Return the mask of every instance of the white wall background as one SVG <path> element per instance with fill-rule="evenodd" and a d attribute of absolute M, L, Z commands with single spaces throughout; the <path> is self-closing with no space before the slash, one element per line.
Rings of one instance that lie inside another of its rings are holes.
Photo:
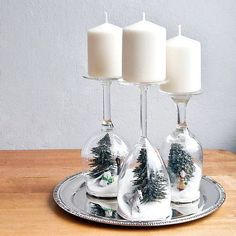
<path fill-rule="evenodd" d="M 235 0 L 145 0 L 38 0 L 0 0 L 0 149 L 76 148 L 80 148 L 90 134 L 98 130 L 101 117 L 101 89 L 98 83 L 81 79 L 82 75 L 86 74 L 86 30 L 102 23 L 104 19 L 103 10 L 108 11 L 111 22 L 122 27 L 140 20 L 142 11 L 146 11 L 146 18 L 167 28 L 168 38 L 177 35 L 177 24 L 182 24 L 183 34 L 202 42 L 202 77 L 204 94 L 193 97 L 189 104 L 188 111 L 188 122 L 191 130 L 200 140 L 205 148 L 218 148 L 236 151 L 236 4 Z M 132 145 L 139 135 L 138 92 L 135 88 L 125 87 L 115 84 L 112 88 L 112 110 L 113 120 L 118 132 L 123 135 Z M 149 136 L 153 144 L 160 146 L 161 141 L 175 128 L 175 107 L 167 96 L 160 94 L 156 88 L 151 88 L 149 92 Z"/>

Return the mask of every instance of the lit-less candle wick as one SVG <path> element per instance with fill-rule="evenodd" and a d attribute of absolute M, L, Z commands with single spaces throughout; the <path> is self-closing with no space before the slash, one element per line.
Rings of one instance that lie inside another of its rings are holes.
<path fill-rule="evenodd" d="M 108 14 L 105 10 L 104 12 L 105 16 L 105 23 L 108 23 Z"/>
<path fill-rule="evenodd" d="M 178 35 L 181 36 L 182 35 L 181 32 L 181 25 L 179 23 L 178 28 Z"/>
<path fill-rule="evenodd" d="M 142 13 L 143 19 L 144 22 L 146 19 L 145 12 Z"/>

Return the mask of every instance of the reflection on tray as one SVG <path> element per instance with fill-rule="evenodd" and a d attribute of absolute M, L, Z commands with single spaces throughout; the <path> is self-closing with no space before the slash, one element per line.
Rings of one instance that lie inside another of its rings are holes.
<path fill-rule="evenodd" d="M 193 214 L 195 214 L 201 211 L 203 211 L 202 210 L 204 206 L 204 199 L 200 199 L 196 201 L 191 203 L 178 204 L 172 203 L 172 218 L 177 218 L 183 216 L 187 216 Z"/>
<path fill-rule="evenodd" d="M 117 200 L 115 199 L 102 199 L 93 197 L 89 195 L 87 195 L 87 212 L 92 215 L 109 218 L 117 218 L 118 216 L 116 211 L 117 207 Z"/>
<path fill-rule="evenodd" d="M 105 217 L 110 218 L 116 218 L 117 215 L 116 210 L 110 209 L 112 208 L 108 208 L 101 206 L 101 205 L 90 202 L 90 214 L 93 215 Z"/>
<path fill-rule="evenodd" d="M 94 197 L 87 194 L 86 193 L 87 197 L 86 210 L 90 215 L 99 216 L 97 217 L 113 218 L 111 219 L 118 218 L 122 219 L 121 218 L 117 213 L 116 208 L 117 210 L 117 199 L 103 199 Z M 201 199 L 191 203 L 183 203 L 185 204 L 177 203 L 171 203 L 172 211 L 172 219 L 190 215 L 195 214 L 202 211 L 204 207 L 206 199 L 202 195 Z"/>
<path fill-rule="evenodd" d="M 116 214 L 117 204 L 117 199 L 104 199 L 92 197 L 86 194 L 85 175 L 83 172 L 68 178 L 55 187 L 53 194 L 54 200 L 62 209 L 71 214 L 89 220 L 102 223 L 107 223 L 115 225 L 136 226 L 159 226 L 177 224 L 192 221 L 207 216 L 219 208 L 225 200 L 225 193 L 222 187 L 215 181 L 208 177 L 203 176 L 200 189 L 201 194 L 200 201 L 188 204 L 172 204 L 173 212 L 172 220 L 163 221 L 141 222 L 124 220 Z"/>

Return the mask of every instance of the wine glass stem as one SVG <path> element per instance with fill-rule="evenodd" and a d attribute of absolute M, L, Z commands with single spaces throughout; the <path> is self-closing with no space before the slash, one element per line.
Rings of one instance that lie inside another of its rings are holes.
<path fill-rule="evenodd" d="M 113 124 L 111 120 L 111 110 L 110 93 L 111 81 L 102 81 L 103 93 L 103 117 L 102 126 L 102 130 L 107 131 L 109 131 L 113 129 Z"/>
<path fill-rule="evenodd" d="M 141 132 L 141 136 L 144 138 L 148 137 L 147 136 L 147 89 L 148 89 L 147 85 L 141 85 L 140 88 L 140 120 Z"/>
<path fill-rule="evenodd" d="M 186 110 L 188 102 L 190 98 L 190 95 L 185 95 L 187 96 L 176 97 L 172 97 L 172 98 L 176 105 L 177 111 L 177 129 L 182 129 L 187 128 L 186 115 Z"/>

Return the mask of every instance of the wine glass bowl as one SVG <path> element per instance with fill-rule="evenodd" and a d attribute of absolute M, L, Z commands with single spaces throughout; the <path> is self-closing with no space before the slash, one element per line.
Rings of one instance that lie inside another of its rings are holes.
<path fill-rule="evenodd" d="M 86 184 L 87 184 L 87 190 L 88 194 L 98 197 L 117 197 L 117 186 L 118 176 L 120 172 L 121 165 L 124 159 L 128 154 L 128 148 L 125 142 L 118 135 L 114 133 L 114 129 L 110 131 L 102 131 L 96 134 L 89 139 L 84 146 L 82 150 L 82 157 L 86 159 L 87 163 L 87 170 L 88 172 Z"/>
<path fill-rule="evenodd" d="M 117 199 L 118 203 L 118 209 L 117 211 L 119 215 L 126 219 L 147 221 L 152 220 L 165 220 L 171 217 L 171 210 L 170 206 L 171 196 L 169 177 L 167 171 L 158 151 L 154 149 L 147 138 L 141 138 L 138 144 L 136 144 L 134 149 L 126 159 L 121 169 L 119 180 L 118 195 Z"/>
<path fill-rule="evenodd" d="M 120 78 L 104 78 L 84 77 L 84 78 L 98 81 L 101 83 L 103 91 L 103 100 L 102 105 L 103 117 L 101 125 L 101 130 L 96 134 L 90 137 L 82 149 L 81 155 L 83 159 L 87 162 L 86 168 L 87 176 L 86 185 L 87 193 L 96 197 L 100 197 L 109 198 L 117 196 L 117 189 L 118 177 L 123 160 L 128 154 L 128 147 L 124 140 L 119 136 L 115 133 L 114 126 L 111 119 L 111 113 L 110 90 L 111 84 L 113 80 L 117 80 Z"/>
<path fill-rule="evenodd" d="M 172 202 L 177 203 L 190 203 L 196 201 L 200 198 L 200 183 L 202 175 L 202 171 L 203 155 L 202 148 L 200 142 L 196 138 L 189 130 L 187 126 L 186 117 L 186 107 L 189 100 L 192 94 L 179 95 L 171 94 L 172 99 L 176 105 L 177 109 L 177 122 L 176 129 L 169 135 L 167 137 L 163 144 L 161 149 L 161 153 L 166 164 L 170 179 L 171 185 L 171 198 Z"/>
<path fill-rule="evenodd" d="M 124 160 L 119 177 L 117 202 L 118 200 L 118 207 L 117 212 L 122 218 L 133 221 L 134 220 L 140 221 L 161 220 L 165 220 L 170 218 L 172 214 L 170 203 L 171 199 L 170 183 L 167 171 L 164 163 L 158 151 L 152 146 L 147 137 L 147 94 L 148 84 L 139 84 L 140 94 L 140 119 L 141 135 L 138 143 L 134 146 L 133 150 L 125 160 Z"/>

